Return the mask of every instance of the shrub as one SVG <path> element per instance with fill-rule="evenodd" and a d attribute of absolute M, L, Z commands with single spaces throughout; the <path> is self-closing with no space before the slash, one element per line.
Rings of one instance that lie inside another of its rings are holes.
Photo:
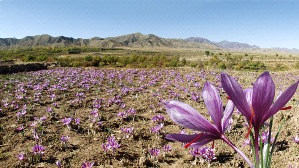
<path fill-rule="evenodd" d="M 89 62 L 93 60 L 93 57 L 90 55 L 88 55 L 84 57 L 84 60 Z"/>

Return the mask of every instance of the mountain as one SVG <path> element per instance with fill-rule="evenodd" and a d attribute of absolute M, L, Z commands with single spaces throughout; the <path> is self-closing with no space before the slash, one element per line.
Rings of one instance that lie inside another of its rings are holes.
<path fill-rule="evenodd" d="M 255 45 L 250 45 L 245 43 L 233 42 L 226 41 L 222 41 L 220 42 L 214 42 L 215 45 L 225 49 L 239 50 L 250 49 L 259 49 L 261 48 Z"/>
<path fill-rule="evenodd" d="M 212 43 L 200 43 L 189 41 L 191 42 L 181 39 L 170 39 L 162 38 L 152 34 L 146 35 L 139 33 L 130 34 L 116 37 L 111 37 L 105 38 L 95 37 L 88 39 L 83 39 L 81 38 L 75 39 L 71 37 L 67 37 L 63 36 L 53 37 L 49 35 L 45 35 L 27 36 L 21 39 L 9 38 L 0 38 L 0 48 L 7 48 L 24 47 L 47 46 L 57 46 L 61 47 L 66 46 L 85 46 L 96 47 L 111 48 L 120 47 L 143 48 L 187 48 L 210 49 L 220 49 Z"/>
<path fill-rule="evenodd" d="M 282 48 L 276 47 L 277 48 L 273 48 L 271 49 L 277 50 L 283 52 L 294 54 L 298 54 L 299 53 L 299 49 L 295 48 L 290 49 L 286 48 Z"/>
<path fill-rule="evenodd" d="M 189 42 L 204 43 L 214 45 L 214 43 L 207 39 L 199 37 L 190 37 L 184 40 L 188 42 Z"/>
<path fill-rule="evenodd" d="M 151 34 L 146 35 L 139 33 L 134 33 L 132 34 L 123 35 L 121 36 L 104 38 L 98 37 L 94 37 L 89 39 L 75 38 L 62 36 L 54 37 L 46 34 L 42 35 L 31 36 L 27 36 L 21 39 L 11 38 L 0 38 L 0 49 L 9 48 L 25 47 L 46 46 L 62 47 L 67 46 L 87 46 L 91 47 L 112 48 L 119 47 L 142 48 L 158 48 L 165 49 L 169 48 L 176 49 L 184 49 L 182 48 L 190 49 L 219 50 L 227 50 L 247 52 L 253 51 L 256 52 L 263 52 L 268 51 L 275 52 L 294 53 L 299 54 L 299 49 L 276 48 L 264 49 L 259 47 L 255 45 L 251 45 L 244 43 L 224 41 L 218 42 L 213 42 L 207 39 L 199 37 L 191 37 L 184 39 L 164 38 Z"/>

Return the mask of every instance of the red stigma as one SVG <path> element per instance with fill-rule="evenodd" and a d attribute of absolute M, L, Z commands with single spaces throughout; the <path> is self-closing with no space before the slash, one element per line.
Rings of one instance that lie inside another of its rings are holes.
<path fill-rule="evenodd" d="M 229 96 L 227 96 L 225 97 L 229 100 L 231 100 Z"/>
<path fill-rule="evenodd" d="M 251 116 L 249 124 L 248 130 L 245 136 L 247 139 L 250 134 L 250 131 L 252 127 L 252 122 L 254 115 L 255 117 L 254 111 L 251 105 L 250 109 L 251 108 L 252 115 Z"/>
<path fill-rule="evenodd" d="M 292 108 L 292 106 L 287 106 L 280 109 L 281 110 L 288 110 Z"/>
<path fill-rule="evenodd" d="M 198 136 L 194 138 L 191 142 L 188 143 L 183 147 L 187 148 L 193 143 L 199 139 L 202 135 L 203 134 L 199 134 Z"/>
<path fill-rule="evenodd" d="M 250 131 L 252 127 L 252 121 L 253 117 L 251 117 L 248 129 L 246 135 L 245 136 L 247 139 L 250 134 Z"/>

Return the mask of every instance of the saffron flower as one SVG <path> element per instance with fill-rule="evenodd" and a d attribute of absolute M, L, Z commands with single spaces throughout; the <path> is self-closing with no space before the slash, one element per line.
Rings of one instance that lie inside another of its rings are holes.
<path fill-rule="evenodd" d="M 156 148 L 152 148 L 149 153 L 150 153 L 151 156 L 154 157 L 158 156 L 160 153 L 160 149 Z"/>
<path fill-rule="evenodd" d="M 181 126 L 202 132 L 202 133 L 190 135 L 182 134 L 170 134 L 166 135 L 166 139 L 171 140 L 175 140 L 183 143 L 187 143 L 184 148 L 192 147 L 193 148 L 198 148 L 212 141 L 219 139 L 223 140 L 226 143 L 242 156 L 244 160 L 248 163 L 250 167 L 254 167 L 253 166 L 249 159 L 238 149 L 228 140 L 224 134 L 229 127 L 231 122 L 230 121 L 233 111 L 234 106 L 231 100 L 229 100 L 224 111 L 223 110 L 222 102 L 218 93 L 215 87 L 208 82 L 206 82 L 203 89 L 202 96 L 212 120 L 213 124 L 211 123 L 194 109 L 190 106 L 182 102 L 178 101 L 173 101 L 165 102 L 166 110 L 171 119 L 175 122 Z"/>
<path fill-rule="evenodd" d="M 67 117 L 64 118 L 60 121 L 64 124 L 62 125 L 67 125 L 67 126 L 71 123 L 72 119 L 71 117 L 69 118 L 65 118 Z"/>
<path fill-rule="evenodd" d="M 173 149 L 172 148 L 170 145 L 166 144 L 167 145 L 164 145 L 162 149 L 163 149 L 164 152 L 169 152 Z"/>
<path fill-rule="evenodd" d="M 55 162 L 58 168 L 61 168 L 62 166 L 61 162 L 58 160 Z"/>
<path fill-rule="evenodd" d="M 225 132 L 229 126 L 229 121 L 232 115 L 233 110 L 234 106 L 231 100 L 229 100 L 226 107 L 224 111 L 220 97 L 215 87 L 209 83 L 207 81 L 204 86 L 203 93 L 203 98 L 214 124 L 211 123 L 193 108 L 185 103 L 177 101 L 170 101 L 165 103 L 167 112 L 171 119 L 178 124 L 184 127 L 199 131 L 203 133 L 190 135 L 182 134 L 170 134 L 166 135 L 166 139 L 179 141 L 187 144 L 185 146 L 186 148 L 190 146 L 193 148 L 197 148 L 217 139 L 222 139 L 222 136 Z"/>
<path fill-rule="evenodd" d="M 81 167 L 84 168 L 92 168 L 94 164 L 94 162 L 83 162 Z"/>
<path fill-rule="evenodd" d="M 25 157 L 24 154 L 25 153 L 19 153 L 17 156 L 18 160 L 23 161 Z"/>
<path fill-rule="evenodd" d="M 62 143 L 66 143 L 70 138 L 67 134 L 67 136 L 62 135 L 61 141 Z"/>
<path fill-rule="evenodd" d="M 238 82 L 232 77 L 224 73 L 221 73 L 221 83 L 224 90 L 229 97 L 237 108 L 246 118 L 249 124 L 247 136 L 253 126 L 254 132 L 254 137 L 255 157 L 256 165 L 259 165 L 259 135 L 260 128 L 264 125 L 265 122 L 279 111 L 289 109 L 292 107 L 284 107 L 294 94 L 298 86 L 299 80 L 297 81 L 289 87 L 288 87 L 286 91 L 280 94 L 280 95 L 274 103 L 273 102 L 275 94 L 275 85 L 268 71 L 262 73 L 253 84 L 253 89 L 249 88 L 244 91 Z"/>
<path fill-rule="evenodd" d="M 44 147 L 41 145 L 37 145 L 39 144 L 35 145 L 32 149 L 32 150 L 36 156 L 38 153 L 39 155 L 43 155 L 44 153 L 45 147 Z"/>
<path fill-rule="evenodd" d="M 299 144 L 299 138 L 297 134 L 294 138 L 294 142 L 298 144 Z"/>
<path fill-rule="evenodd" d="M 260 128 L 264 123 L 267 120 L 274 115 L 280 110 L 289 109 L 284 107 L 294 94 L 297 88 L 299 80 L 292 85 L 284 92 L 277 99 L 274 104 L 272 104 L 275 94 L 275 86 L 270 74 L 266 71 L 258 77 L 253 85 L 253 89 L 245 89 L 245 93 L 239 83 L 232 77 L 224 73 L 221 74 L 221 82 L 224 90 L 229 97 L 233 102 L 236 107 L 247 119 L 250 125 L 256 130 Z"/>

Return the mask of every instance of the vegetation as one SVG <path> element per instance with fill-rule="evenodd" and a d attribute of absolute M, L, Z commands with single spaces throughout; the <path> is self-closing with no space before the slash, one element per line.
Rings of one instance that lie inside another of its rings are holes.
<path fill-rule="evenodd" d="M 252 71 L 269 69 L 270 70 L 287 70 L 290 68 L 294 68 L 299 69 L 299 64 L 294 63 L 290 66 L 281 63 L 288 61 L 285 59 L 296 61 L 296 56 L 291 56 L 285 57 L 275 54 L 271 56 L 267 55 L 245 53 L 218 52 L 212 51 L 195 51 L 189 50 L 181 51 L 167 50 L 151 51 L 127 49 L 121 49 L 82 47 L 33 47 L 31 48 L 23 48 L 0 50 L 0 60 L 2 61 L 15 59 L 24 62 L 55 62 L 64 67 L 85 67 L 89 66 L 100 67 L 122 67 L 141 68 L 164 67 L 180 67 L 187 66 L 196 68 L 213 69 L 249 70 Z"/>

